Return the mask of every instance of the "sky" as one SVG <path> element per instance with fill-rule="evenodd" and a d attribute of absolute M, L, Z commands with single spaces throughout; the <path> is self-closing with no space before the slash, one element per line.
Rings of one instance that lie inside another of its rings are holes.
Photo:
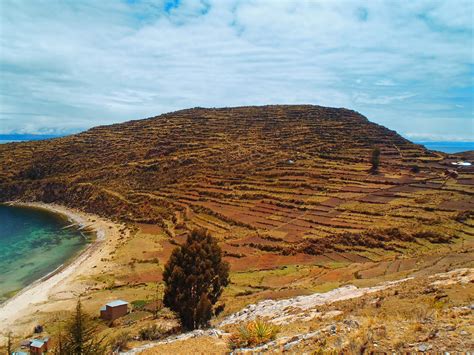
<path fill-rule="evenodd" d="M 148 117 L 184 108 L 277 104 L 311 104 L 354 109 L 375 122 L 395 130 L 409 139 L 420 141 L 474 141 L 474 48 L 473 42 L 474 2 L 459 0 L 441 1 L 429 0 L 394 1 L 360 0 L 305 1 L 289 0 L 109 0 L 105 1 L 87 0 L 0 0 L 0 133 L 66 134 L 81 131 L 90 127 Z"/>

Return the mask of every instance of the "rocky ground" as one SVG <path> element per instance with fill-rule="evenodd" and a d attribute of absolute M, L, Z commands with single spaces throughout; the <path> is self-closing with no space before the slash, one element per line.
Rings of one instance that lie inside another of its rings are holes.
<path fill-rule="evenodd" d="M 305 353 L 334 352 L 356 353 L 369 352 L 468 352 L 474 350 L 474 268 L 463 268 L 428 276 L 420 276 L 382 284 L 378 286 L 369 288 L 344 287 L 325 293 L 293 298 L 277 301 L 263 301 L 249 306 L 217 323 L 214 328 L 207 330 L 199 330 L 137 347 L 124 353 L 129 354 L 164 354 L 172 350 L 182 354 L 193 348 L 200 349 L 204 352 L 221 353 L 229 352 L 226 340 L 235 327 L 255 318 L 259 317 L 280 326 L 281 332 L 275 340 L 254 348 L 236 349 L 232 353 L 276 352 Z"/>

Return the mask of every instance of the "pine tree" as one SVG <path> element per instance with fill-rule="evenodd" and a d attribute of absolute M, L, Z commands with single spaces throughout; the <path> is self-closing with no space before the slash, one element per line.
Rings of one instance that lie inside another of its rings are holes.
<path fill-rule="evenodd" d="M 194 329 L 204 327 L 208 325 L 213 312 L 213 306 L 222 294 L 223 288 L 229 284 L 229 264 L 222 260 L 222 252 L 215 239 L 205 230 L 193 230 L 183 246 L 175 248 L 172 253 L 163 273 L 163 279 L 166 285 L 164 296 L 164 305 L 176 312 L 180 317 L 182 326 L 187 329 Z"/>
<path fill-rule="evenodd" d="M 372 173 L 376 173 L 378 170 L 378 169 L 380 162 L 380 155 L 381 153 L 380 148 L 376 147 L 372 150 L 371 161 L 371 169 L 370 169 Z"/>
<path fill-rule="evenodd" d="M 104 343 L 104 338 L 97 338 L 97 327 L 92 323 L 90 318 L 83 312 L 80 300 L 78 300 L 76 307 L 76 312 L 66 326 L 65 333 L 61 332 L 59 341 L 58 342 L 59 347 L 56 349 L 56 353 L 60 355 L 66 354 L 71 355 L 98 355 L 106 353 L 106 346 Z"/>

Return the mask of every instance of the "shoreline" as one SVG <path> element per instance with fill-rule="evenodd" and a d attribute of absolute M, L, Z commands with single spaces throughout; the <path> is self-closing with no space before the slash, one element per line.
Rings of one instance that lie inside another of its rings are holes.
<path fill-rule="evenodd" d="M 70 224 L 63 228 L 69 227 L 73 225 L 77 226 L 77 229 L 80 233 L 82 228 L 88 227 L 83 220 L 78 218 L 77 214 L 67 213 L 63 209 L 62 207 L 55 205 L 45 206 L 41 203 L 8 202 L 7 202 L 2 205 L 46 211 L 53 214 L 57 217 L 68 221 Z M 94 236 L 94 238 L 82 248 L 76 252 L 70 257 L 51 271 L 22 288 L 15 291 L 13 296 L 0 303 L 0 308 L 13 298 L 29 288 L 52 277 L 56 274 L 60 272 L 72 263 L 90 248 L 91 248 L 98 239 L 98 231 L 94 230 L 90 231 Z"/>
<path fill-rule="evenodd" d="M 50 311 L 57 311 L 70 308 L 63 304 L 54 306 L 55 303 L 63 303 L 68 300 L 75 300 L 78 296 L 89 288 L 76 279 L 82 276 L 90 275 L 98 271 L 98 265 L 103 264 L 102 260 L 114 249 L 120 234 L 120 225 L 94 215 L 60 205 L 37 202 L 26 203 L 13 201 L 5 203 L 8 205 L 46 210 L 64 217 L 73 223 L 79 225 L 79 229 L 90 229 L 95 235 L 93 241 L 70 259 L 49 273 L 25 287 L 0 305 L 0 334 L 10 331 L 14 332 L 23 331 L 31 324 L 35 324 L 36 319 L 35 314 Z"/>

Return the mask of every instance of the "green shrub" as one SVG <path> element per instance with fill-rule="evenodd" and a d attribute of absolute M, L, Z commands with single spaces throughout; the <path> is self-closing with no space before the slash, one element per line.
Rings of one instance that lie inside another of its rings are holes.
<path fill-rule="evenodd" d="M 231 335 L 228 342 L 229 348 L 233 349 L 247 347 L 254 347 L 268 342 L 274 340 L 279 332 L 279 327 L 276 326 L 268 322 L 258 319 L 253 321 L 239 327 L 237 332 L 232 334 Z"/>

